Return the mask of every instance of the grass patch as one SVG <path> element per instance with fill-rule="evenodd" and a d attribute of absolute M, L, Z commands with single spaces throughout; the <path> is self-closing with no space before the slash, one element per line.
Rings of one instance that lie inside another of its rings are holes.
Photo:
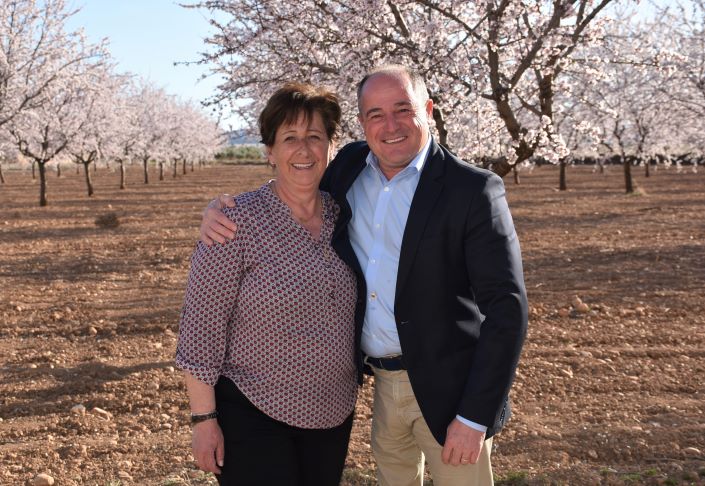
<path fill-rule="evenodd" d="M 373 470 L 363 469 L 346 469 L 343 472 L 341 483 L 341 485 L 350 486 L 376 486 L 377 484 L 375 474 Z"/>
<path fill-rule="evenodd" d="M 642 482 L 643 478 L 641 474 L 642 473 L 630 473 L 628 474 L 622 475 L 621 478 L 624 482 L 629 484 L 634 483 L 638 483 Z"/>
<path fill-rule="evenodd" d="M 95 221 L 96 226 L 103 228 L 117 228 L 120 224 L 118 216 L 115 212 L 110 212 L 101 215 L 96 218 Z"/>
<path fill-rule="evenodd" d="M 511 471 L 497 478 L 495 484 L 499 486 L 523 486 L 528 484 L 528 473 L 525 471 Z"/>

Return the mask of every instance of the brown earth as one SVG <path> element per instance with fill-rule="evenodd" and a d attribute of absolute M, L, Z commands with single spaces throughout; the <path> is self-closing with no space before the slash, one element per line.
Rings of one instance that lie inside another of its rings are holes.
<path fill-rule="evenodd" d="M 38 186 L 27 173 L 10 171 L 0 190 L 0 485 L 26 485 L 42 472 L 54 476 L 57 485 L 215 485 L 214 478 L 196 471 L 191 458 L 188 408 L 181 377 L 172 362 L 185 280 L 202 208 L 212 194 L 252 189 L 272 175 L 264 166 L 213 167 L 144 186 L 138 169 L 128 173 L 129 189 L 120 192 L 116 173 L 101 168 L 95 176 L 96 197 L 86 198 L 82 177 L 65 170 L 62 179 L 49 174 L 49 207 L 37 208 Z M 495 441 L 493 464 L 499 484 L 705 484 L 705 397 L 702 378 L 705 365 L 705 174 L 660 170 L 647 179 L 636 174 L 642 195 L 625 196 L 620 168 L 612 167 L 603 176 L 586 167 L 568 169 L 568 192 L 557 192 L 557 168 L 542 167 L 522 172 L 522 185 L 505 181 L 522 246 L 531 308 L 529 333 L 513 394 L 515 417 Z M 371 382 L 367 382 L 360 399 L 344 484 L 373 484 L 374 465 L 368 444 Z M 570 307 L 576 294 L 589 307 L 584 314 Z M 110 213 L 115 213 L 119 226 L 111 228 L 95 224 L 100 216 L 110 225 Z M 78 403 L 86 407 L 85 414 L 71 412 Z"/>

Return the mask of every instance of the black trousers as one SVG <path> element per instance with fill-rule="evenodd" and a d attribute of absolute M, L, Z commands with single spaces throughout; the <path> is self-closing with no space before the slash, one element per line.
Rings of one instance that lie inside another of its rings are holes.
<path fill-rule="evenodd" d="M 221 377 L 215 387 L 216 405 L 218 413 L 218 421 L 224 436 L 225 457 L 221 475 L 217 476 L 220 486 L 338 486 L 343 471 L 352 424 L 353 413 L 340 426 L 330 429 L 306 429 L 294 427 L 275 420 L 260 411 L 245 397 L 231 380 Z"/>

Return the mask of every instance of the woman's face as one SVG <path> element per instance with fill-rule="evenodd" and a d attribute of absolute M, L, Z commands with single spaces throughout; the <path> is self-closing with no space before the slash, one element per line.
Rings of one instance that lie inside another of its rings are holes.
<path fill-rule="evenodd" d="M 294 124 L 283 124 L 277 129 L 274 144 L 266 149 L 269 162 L 275 164 L 277 171 L 277 184 L 286 186 L 289 191 L 306 191 L 317 190 L 322 176 L 332 156 L 333 146 L 327 135 L 320 113 L 314 112 L 308 121 L 302 113 Z"/>

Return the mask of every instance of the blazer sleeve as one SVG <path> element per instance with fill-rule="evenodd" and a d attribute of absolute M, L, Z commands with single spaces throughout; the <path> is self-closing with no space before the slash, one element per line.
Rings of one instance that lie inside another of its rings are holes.
<path fill-rule="evenodd" d="M 527 332 L 528 316 L 528 306 L 523 277 L 520 247 L 506 199 L 503 182 L 496 174 L 490 174 L 470 205 L 467 216 L 464 237 L 466 268 L 479 310 L 484 316 L 470 372 L 458 411 L 459 415 L 473 421 L 491 427 L 499 421 L 514 377 L 522 346 Z"/>

